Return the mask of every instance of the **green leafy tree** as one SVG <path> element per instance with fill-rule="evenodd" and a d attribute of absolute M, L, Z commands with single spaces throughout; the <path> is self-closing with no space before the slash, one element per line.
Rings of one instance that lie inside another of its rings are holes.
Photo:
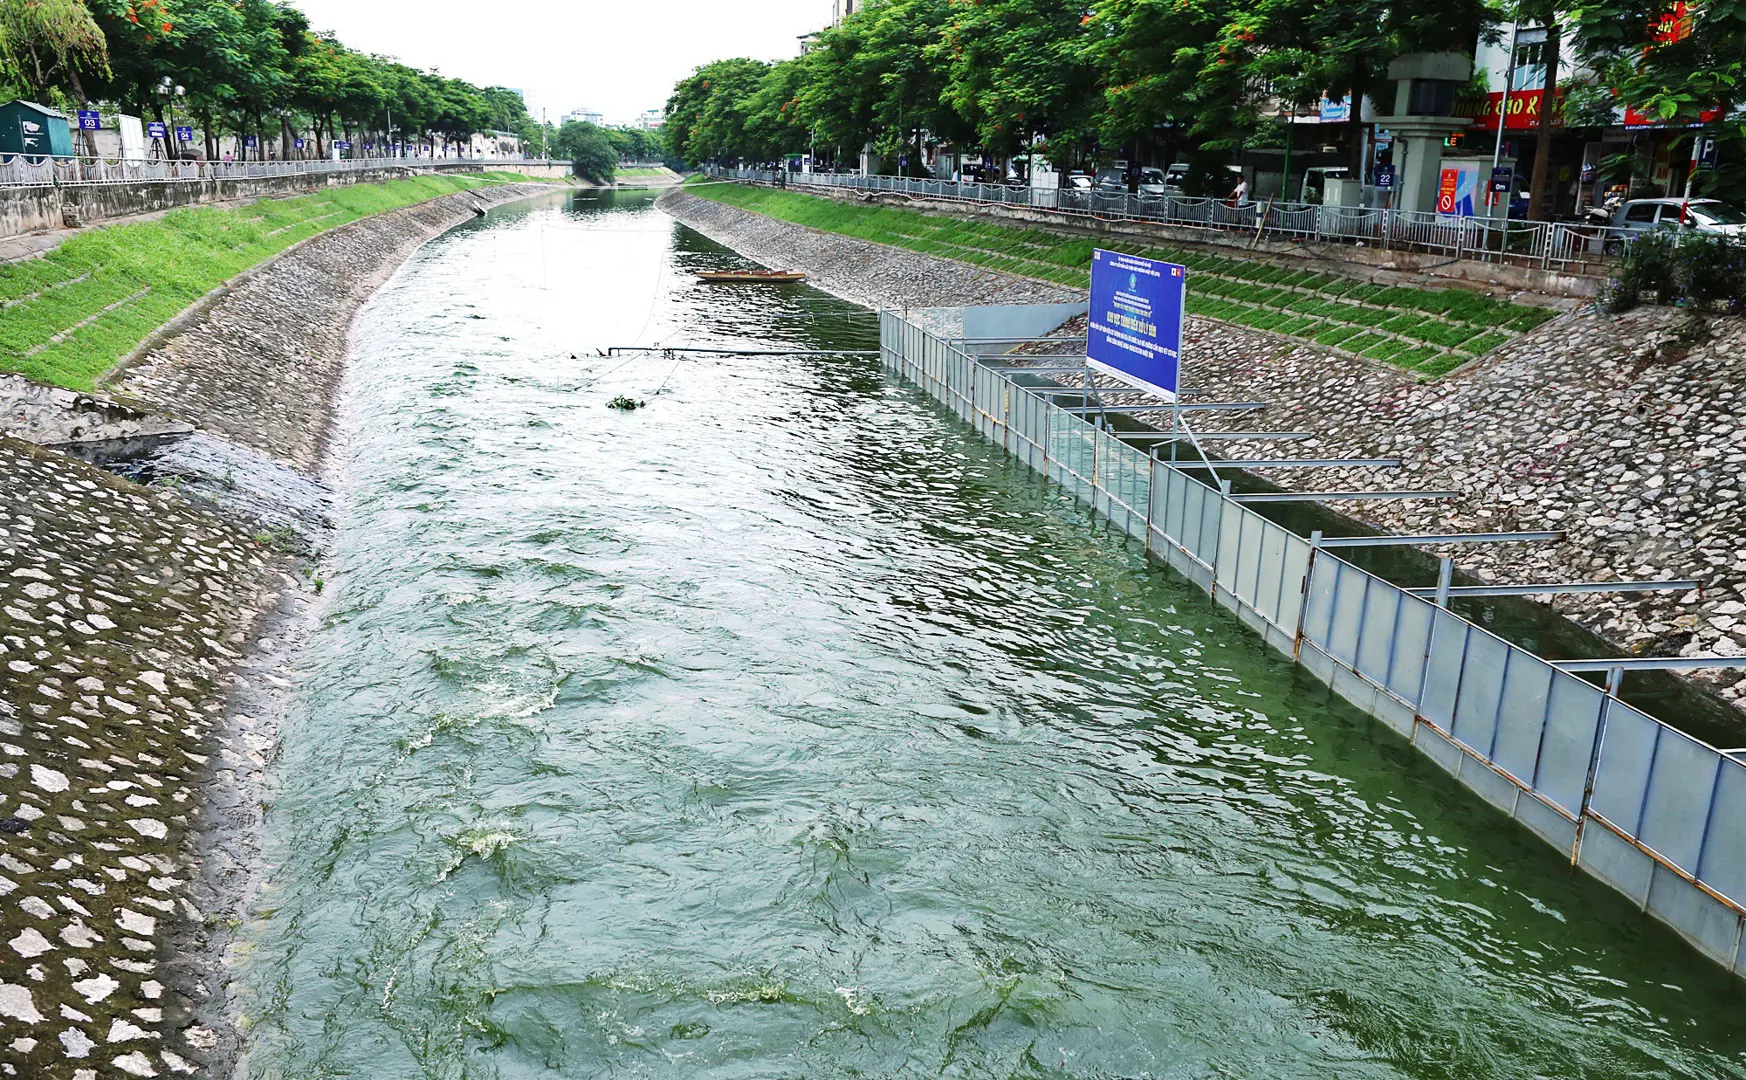
<path fill-rule="evenodd" d="M 1091 12 L 1088 4 L 1051 0 L 988 0 L 982 3 L 953 6 L 942 38 L 927 53 L 946 75 L 938 97 L 974 129 L 976 138 L 985 149 L 1004 156 L 1028 148 L 1037 134 L 1066 141 L 1083 134 L 1090 123 L 1096 82 L 1086 51 L 1087 25 Z M 919 92 L 929 94 L 935 87 L 924 81 Z M 933 0 L 909 0 L 911 5 L 932 4 Z M 929 117 L 934 126 L 946 126 L 939 117 Z"/>
<path fill-rule="evenodd" d="M 562 125 L 554 140 L 554 154 L 572 162 L 572 171 L 583 178 L 600 183 L 611 183 L 619 159 L 618 151 L 602 129 L 592 124 L 573 121 Z"/>

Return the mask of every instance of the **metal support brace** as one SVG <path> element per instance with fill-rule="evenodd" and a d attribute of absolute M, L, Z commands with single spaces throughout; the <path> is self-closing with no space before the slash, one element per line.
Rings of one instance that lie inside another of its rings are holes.
<path fill-rule="evenodd" d="M 1246 503 L 1280 503 L 1295 502 L 1404 500 L 1413 499 L 1444 500 L 1460 498 L 1462 493 L 1449 491 L 1386 491 L 1364 492 L 1349 491 L 1345 492 L 1284 492 L 1239 494 L 1231 497 L 1236 501 Z"/>
<path fill-rule="evenodd" d="M 1346 467 L 1399 468 L 1403 460 L 1396 458 L 1380 458 L 1376 459 L 1224 459 L 1209 462 L 1222 468 L 1243 469 L 1270 468 L 1323 468 Z M 1205 468 L 1206 464 L 1189 462 L 1183 464 L 1183 468 Z"/>
<path fill-rule="evenodd" d="M 1229 441 L 1244 440 L 1301 441 L 1315 438 L 1314 433 L 1298 432 L 1196 432 L 1195 437 L 1201 440 Z M 1121 439 L 1166 440 L 1178 439 L 1182 437 L 1180 432 L 1164 432 L 1112 431 L 1111 434 Z"/>
<path fill-rule="evenodd" d="M 1494 543 L 1556 541 L 1562 539 L 1564 534 L 1557 531 L 1537 532 L 1444 534 L 1438 535 L 1354 537 L 1328 538 L 1323 541 L 1323 547 L 1411 546 L 1450 543 Z"/>
<path fill-rule="evenodd" d="M 1454 569 L 1453 558 L 1443 557 L 1439 562 L 1439 575 L 1437 585 L 1433 591 L 1437 608 L 1448 609 Z"/>
<path fill-rule="evenodd" d="M 1590 582 L 1546 584 L 1461 586 L 1448 590 L 1449 597 L 1458 598 L 1552 595 L 1558 594 L 1658 592 L 1670 591 L 1685 592 L 1701 589 L 1701 583 L 1693 580 L 1666 581 Z M 1419 596 L 1429 596 L 1434 590 L 1426 589 L 1406 589 L 1408 593 Z"/>
<path fill-rule="evenodd" d="M 1577 673 L 1581 672 L 1684 671 L 1729 669 L 1746 669 L 1746 657 L 1625 657 L 1581 660 L 1547 661 L 1550 665 L 1566 672 Z"/>
<path fill-rule="evenodd" d="M 1172 411 L 1172 404 L 1163 402 L 1153 405 L 1113 405 L 1097 407 L 1085 406 L 1061 407 L 1064 412 L 1081 415 L 1099 413 L 1160 413 Z M 1264 402 L 1244 402 L 1240 403 L 1182 403 L 1174 407 L 1181 412 L 1198 411 L 1248 411 L 1265 408 L 1268 404 Z M 1056 389 L 1027 387 L 1029 391 L 1045 397 L 1064 396 L 1085 397 L 1084 391 L 1071 388 Z"/>

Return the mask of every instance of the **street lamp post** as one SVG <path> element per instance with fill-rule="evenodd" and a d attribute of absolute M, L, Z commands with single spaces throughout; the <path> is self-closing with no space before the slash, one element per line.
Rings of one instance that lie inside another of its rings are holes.
<path fill-rule="evenodd" d="M 174 100 L 179 97 L 185 97 L 186 87 L 175 83 L 171 77 L 164 76 L 155 91 L 164 99 L 170 123 L 163 140 L 165 154 L 167 158 L 176 159 L 180 156 L 172 151 L 176 134 Z"/>

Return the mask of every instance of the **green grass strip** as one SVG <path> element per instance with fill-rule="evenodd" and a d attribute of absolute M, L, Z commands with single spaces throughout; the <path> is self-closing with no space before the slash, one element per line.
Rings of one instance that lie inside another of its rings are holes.
<path fill-rule="evenodd" d="M 233 208 L 190 208 L 173 211 L 156 221 L 94 229 L 73 236 L 43 258 L 0 266 L 0 369 L 75 390 L 90 391 L 99 377 L 156 330 L 219 285 L 305 239 L 356 220 L 474 188 L 527 179 L 516 173 L 430 175 L 382 183 L 341 186 L 294 197 L 261 200 Z"/>
<path fill-rule="evenodd" d="M 1185 264 L 1190 268 L 1188 312 L 1344 349 L 1423 374 L 1441 373 L 1556 316 L 1555 312 L 1455 289 L 1439 291 L 1373 285 L 1306 270 L 1204 252 L 1111 245 L 1128 253 Z M 1095 241 L 995 222 L 967 220 L 886 206 L 870 206 L 800 193 L 734 184 L 716 184 L 696 190 L 694 195 L 806 227 L 1082 289 L 1087 288 Z M 1399 341 L 1363 331 L 1383 329 L 1412 341 Z"/>

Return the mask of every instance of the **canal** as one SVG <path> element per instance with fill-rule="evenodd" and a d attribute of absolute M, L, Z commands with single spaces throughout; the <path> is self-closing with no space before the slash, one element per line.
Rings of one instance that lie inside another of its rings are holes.
<path fill-rule="evenodd" d="M 427 245 L 361 315 L 338 455 L 343 496 L 328 598 L 283 735 L 266 842 L 273 869 L 239 977 L 254 1045 L 244 1075 L 267 1078 L 795 1077 L 1746 1077 L 1746 1015 L 1740 985 L 1289 665 L 1199 594 L 867 357 L 601 358 L 611 344 L 873 348 L 869 314 L 804 287 L 707 288 L 689 275 L 744 261 L 662 215 L 647 196 L 581 194 L 498 210 Z M 628 414 L 606 408 L 619 395 L 648 403 Z"/>

